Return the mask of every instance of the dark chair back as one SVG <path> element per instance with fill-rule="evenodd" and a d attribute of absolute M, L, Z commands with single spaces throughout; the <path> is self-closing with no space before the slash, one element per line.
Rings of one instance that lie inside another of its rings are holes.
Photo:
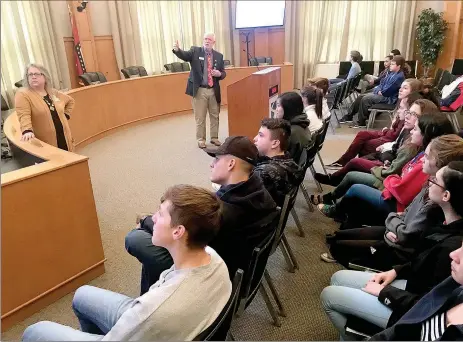
<path fill-rule="evenodd" d="M 250 58 L 249 61 L 249 66 L 258 66 L 259 64 L 258 60 L 255 58 Z"/>
<path fill-rule="evenodd" d="M 274 64 L 273 63 L 273 61 L 272 57 L 266 57 L 265 62 L 266 63 L 270 65 Z"/>
<path fill-rule="evenodd" d="M 169 63 L 164 65 L 166 71 L 169 71 L 173 73 L 176 72 L 181 72 L 185 71 L 183 69 L 182 63 L 178 62 L 172 62 L 174 63 Z"/>
<path fill-rule="evenodd" d="M 443 74 L 443 70 L 442 68 L 438 68 L 436 72 L 432 86 L 435 87 L 437 87 L 441 79 Z"/>
<path fill-rule="evenodd" d="M 361 74 L 363 75 L 370 74 L 368 75 L 373 75 L 374 73 L 374 68 L 375 62 L 373 61 L 363 61 L 359 63 L 360 66 L 362 71 Z"/>
<path fill-rule="evenodd" d="M 238 269 L 235 274 L 232 284 L 232 292 L 230 298 L 221 312 L 214 322 L 205 330 L 193 339 L 195 341 L 225 341 L 229 330 L 232 324 L 235 313 L 236 312 L 239 295 L 243 278 L 243 270 Z"/>
<path fill-rule="evenodd" d="M 347 82 L 342 82 L 340 85 L 335 88 L 334 100 L 333 101 L 331 104 L 330 110 L 338 109 L 339 108 L 339 104 L 342 102 L 343 98 L 343 94 L 345 93 L 347 85 Z"/>
<path fill-rule="evenodd" d="M 437 86 L 438 91 L 442 91 L 443 87 L 446 85 L 450 84 L 453 80 L 452 74 L 447 70 L 444 70 L 442 74 L 442 76 Z"/>
<path fill-rule="evenodd" d="M 463 75 L 463 59 L 455 59 L 452 66 L 452 71 L 450 72 L 454 75 L 458 76 Z"/>
<path fill-rule="evenodd" d="M 245 308 L 251 303 L 261 285 L 269 256 L 271 252 L 280 216 L 281 216 L 281 210 L 280 213 L 274 216 L 272 220 L 268 223 L 266 230 L 270 232 L 267 237 L 260 243 L 258 247 L 254 248 L 250 262 L 247 271 L 245 272 L 243 284 L 242 283 L 241 297 L 245 302 Z"/>
<path fill-rule="evenodd" d="M 185 71 L 190 71 L 190 64 L 187 62 L 183 62 L 182 65 L 182 70 Z"/>
<path fill-rule="evenodd" d="M 275 237 L 271 250 L 270 255 L 274 253 L 280 243 L 284 233 L 286 227 L 290 212 L 294 206 L 297 196 L 300 183 L 299 185 L 293 188 L 285 197 L 278 221 L 277 230 L 276 228 Z M 304 179 L 301 179 L 301 183 L 302 181 Z"/>
<path fill-rule="evenodd" d="M 319 145 L 318 152 L 321 151 L 322 148 L 326 137 L 327 132 L 329 127 L 329 123 L 330 119 L 328 118 L 324 120 L 324 124 L 321 130 L 320 129 Z"/>
<path fill-rule="evenodd" d="M 231 65 L 231 61 L 229 60 L 224 60 L 224 66 L 228 66 Z"/>
<path fill-rule="evenodd" d="M 410 72 L 408 76 L 408 78 L 416 78 L 417 64 L 418 63 L 417 60 L 409 60 L 411 61 L 406 61 L 406 64 L 408 64 L 410 68 Z"/>
<path fill-rule="evenodd" d="M 339 67 L 339 76 L 346 76 L 348 74 L 352 64 L 351 63 L 350 61 L 341 61 Z"/>
<path fill-rule="evenodd" d="M 1 111 L 9 110 L 9 108 L 8 104 L 4 98 L 2 94 L 1 97 Z"/>
<path fill-rule="evenodd" d="M 121 69 L 121 73 L 124 75 L 125 79 L 147 76 L 148 75 L 146 69 L 142 66 L 131 66 Z"/>
<path fill-rule="evenodd" d="M 85 86 L 93 85 L 107 82 L 107 80 L 103 73 L 99 72 L 88 72 L 79 76 L 80 80 L 81 79 Z"/>

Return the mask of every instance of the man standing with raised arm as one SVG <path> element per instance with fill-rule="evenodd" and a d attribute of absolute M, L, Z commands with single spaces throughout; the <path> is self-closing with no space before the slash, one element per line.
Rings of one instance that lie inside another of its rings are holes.
<path fill-rule="evenodd" d="M 221 98 L 220 86 L 219 81 L 224 79 L 226 76 L 224 69 L 223 55 L 213 49 L 215 42 L 215 33 L 205 33 L 202 47 L 192 46 L 189 51 L 180 50 L 178 41 L 175 43 L 172 52 L 179 58 L 191 64 L 191 71 L 187 83 L 186 94 L 193 96 L 192 103 L 196 124 L 196 136 L 199 148 L 206 148 L 206 118 L 207 112 L 209 109 L 210 127 L 210 141 L 213 145 L 220 146 L 221 143 L 218 139 L 219 117 Z"/>

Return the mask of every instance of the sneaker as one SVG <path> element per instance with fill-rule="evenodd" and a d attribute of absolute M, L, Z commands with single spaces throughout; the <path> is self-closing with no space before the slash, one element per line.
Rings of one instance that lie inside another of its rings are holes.
<path fill-rule="evenodd" d="M 321 260 L 325 261 L 323 262 L 332 263 L 336 263 L 337 261 L 333 258 L 329 252 L 325 252 L 320 255 Z"/>
<path fill-rule="evenodd" d="M 325 216 L 333 219 L 337 217 L 336 212 L 336 205 L 335 205 L 320 204 L 316 206 L 320 213 L 321 213 Z"/>
<path fill-rule="evenodd" d="M 366 123 L 352 122 L 351 126 L 350 124 L 349 127 L 350 128 L 356 128 L 354 129 L 362 128 L 366 128 Z"/>
<path fill-rule="evenodd" d="M 153 215 L 153 213 L 138 213 L 136 216 L 136 224 L 138 224 L 147 217 Z"/>
<path fill-rule="evenodd" d="M 200 149 L 204 149 L 206 148 L 206 144 L 204 140 L 198 140 L 198 146 Z"/>
<path fill-rule="evenodd" d="M 348 115 L 344 115 L 339 121 L 339 123 L 343 124 L 346 123 L 351 123 L 353 122 L 353 118 L 349 117 Z"/>
<path fill-rule="evenodd" d="M 328 169 L 332 169 L 337 170 L 343 167 L 343 165 L 341 165 L 341 164 L 337 162 L 334 162 L 325 166 Z"/>
<path fill-rule="evenodd" d="M 214 145 L 216 146 L 220 146 L 223 144 L 216 138 L 213 139 L 212 138 L 210 142 Z"/>

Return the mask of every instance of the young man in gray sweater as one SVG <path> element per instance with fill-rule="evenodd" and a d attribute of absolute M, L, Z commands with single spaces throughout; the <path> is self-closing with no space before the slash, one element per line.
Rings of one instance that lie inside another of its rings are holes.
<path fill-rule="evenodd" d="M 232 287 L 226 265 L 219 255 L 207 245 L 219 230 L 221 204 L 216 195 L 204 189 L 188 185 L 177 185 L 168 189 L 162 198 L 160 207 L 153 217 L 155 225 L 152 238 L 152 243 L 167 249 L 174 260 L 174 265 L 162 273 L 158 281 L 143 295 L 134 299 L 121 294 L 89 286 L 83 286 L 76 291 L 73 302 L 73 308 L 81 326 L 81 331 L 52 322 L 40 322 L 28 327 L 23 334 L 23 341 L 55 341 L 72 340 L 76 341 L 117 340 L 191 340 L 213 323 L 229 299 Z"/>

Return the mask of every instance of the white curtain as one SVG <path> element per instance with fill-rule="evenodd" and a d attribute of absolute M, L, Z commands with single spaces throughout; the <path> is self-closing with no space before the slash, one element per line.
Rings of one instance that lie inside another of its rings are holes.
<path fill-rule="evenodd" d="M 358 50 L 363 56 L 365 60 L 381 60 L 394 48 L 399 49 L 406 59 L 410 59 L 413 51 L 413 20 L 415 13 L 416 1 L 349 1 L 345 0 L 337 1 L 286 1 L 285 43 L 285 60 L 294 64 L 295 82 L 295 87 L 300 88 L 307 78 L 313 75 L 316 64 L 321 63 L 334 63 L 348 59 L 350 50 Z"/>
<path fill-rule="evenodd" d="M 25 66 L 30 63 L 36 63 L 44 65 L 50 73 L 53 87 L 60 89 L 71 87 L 68 73 L 62 73 L 63 65 L 67 67 L 67 63 L 63 46 L 57 46 L 57 37 L 51 17 L 48 1 L 1 1 L 1 73 L 2 95 L 6 96 L 11 107 L 13 101 L 15 88 L 14 83 L 22 79 Z"/>
<path fill-rule="evenodd" d="M 201 46 L 204 32 L 213 32 L 216 36 L 216 44 L 215 49 L 227 56 L 231 54 L 231 47 L 228 2 L 222 1 L 136 1 L 143 63 L 146 69 L 151 72 L 159 72 L 164 70 L 164 64 L 179 61 L 172 52 L 173 45 L 178 39 L 181 49 L 189 49 L 192 45 Z"/>
<path fill-rule="evenodd" d="M 133 1 L 108 0 L 108 5 L 114 46 L 117 64 L 119 70 L 126 67 L 132 66 L 143 65 L 140 34 L 139 29 L 138 16 L 136 3 Z"/>

